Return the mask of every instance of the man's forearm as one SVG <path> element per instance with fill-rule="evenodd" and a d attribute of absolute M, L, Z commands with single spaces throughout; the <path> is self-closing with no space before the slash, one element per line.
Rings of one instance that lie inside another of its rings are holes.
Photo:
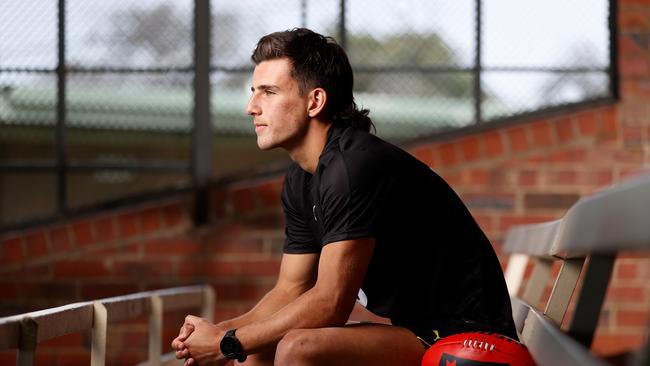
<path fill-rule="evenodd" d="M 345 323 L 354 304 L 354 300 L 350 301 L 335 298 L 331 293 L 327 293 L 316 288 L 312 288 L 290 303 L 280 309 L 269 317 L 254 322 L 239 328 L 237 334 L 247 354 L 256 353 L 275 345 L 292 329 L 301 329 L 340 326 Z"/>
<path fill-rule="evenodd" d="M 240 328 L 244 326 L 261 320 L 269 317 L 288 304 L 296 299 L 300 294 L 293 294 L 283 289 L 276 287 L 267 293 L 250 311 L 235 318 L 223 321 L 217 324 L 225 330 L 236 328 Z"/>

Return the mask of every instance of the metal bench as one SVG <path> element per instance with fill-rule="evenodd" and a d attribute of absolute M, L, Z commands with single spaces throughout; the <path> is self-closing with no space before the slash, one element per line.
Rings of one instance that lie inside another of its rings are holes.
<path fill-rule="evenodd" d="M 584 198 L 571 207 L 562 219 L 544 223 L 517 226 L 510 229 L 505 238 L 503 249 L 511 258 L 505 273 L 513 307 L 513 315 L 519 335 L 540 365 L 590 365 L 607 364 L 589 352 L 617 254 L 622 251 L 650 251 L 650 175 L 645 175 L 609 188 L 598 193 Z M 550 276 L 552 266 L 555 261 L 561 262 L 561 267 L 555 279 L 550 296 L 544 304 L 540 304 Z M 580 278 L 582 278 L 579 293 L 575 295 L 575 306 L 566 330 L 561 332 L 560 327 Z M 522 278 L 528 262 L 532 262 L 533 270 L 525 287 L 521 289 Z"/>
<path fill-rule="evenodd" d="M 34 365 L 36 349 L 38 342 L 73 333 L 92 329 L 91 366 L 106 365 L 106 346 L 108 325 L 145 315 L 149 316 L 149 358 L 147 365 L 163 365 L 178 361 L 167 355 L 161 357 L 162 312 L 201 306 L 201 316 L 212 320 L 215 297 L 212 287 L 205 285 L 173 288 L 115 297 L 93 301 L 81 302 L 44 310 L 0 318 L 0 350 L 11 349 L 18 349 L 17 364 L 21 366 Z"/>

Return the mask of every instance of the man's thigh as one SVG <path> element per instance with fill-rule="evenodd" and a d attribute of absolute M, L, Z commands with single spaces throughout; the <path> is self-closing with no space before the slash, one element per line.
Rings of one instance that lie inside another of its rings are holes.
<path fill-rule="evenodd" d="M 340 327 L 313 329 L 303 329 L 291 331 L 278 345 L 276 352 L 275 366 L 292 365 L 327 365 L 354 366 L 371 365 L 375 366 L 390 365 L 419 366 L 425 349 L 422 344 L 411 331 L 401 327 L 389 325 L 364 323 L 348 325 Z"/>

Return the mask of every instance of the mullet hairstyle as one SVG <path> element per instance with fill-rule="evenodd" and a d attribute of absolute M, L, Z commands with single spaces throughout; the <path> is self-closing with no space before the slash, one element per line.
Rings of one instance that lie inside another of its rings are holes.
<path fill-rule="evenodd" d="M 260 39 L 251 56 L 252 61 L 257 65 L 264 61 L 284 58 L 288 58 L 292 64 L 291 76 L 297 81 L 301 95 L 316 87 L 320 87 L 324 89 L 328 97 L 324 112 L 335 125 L 351 127 L 368 132 L 375 127 L 368 115 L 369 109 L 358 109 L 353 96 L 353 72 L 348 58 L 344 50 L 333 38 L 324 36 L 305 28 L 295 28 L 290 30 L 268 34 Z"/>

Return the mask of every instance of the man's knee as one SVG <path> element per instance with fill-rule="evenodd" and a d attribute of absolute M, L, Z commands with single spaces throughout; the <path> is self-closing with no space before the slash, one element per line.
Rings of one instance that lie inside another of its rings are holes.
<path fill-rule="evenodd" d="M 288 365 L 307 365 L 312 364 L 317 360 L 319 347 L 318 342 L 317 330 L 301 329 L 296 329 L 288 332 L 277 345 L 275 359 L 275 365 L 281 366 Z"/>

